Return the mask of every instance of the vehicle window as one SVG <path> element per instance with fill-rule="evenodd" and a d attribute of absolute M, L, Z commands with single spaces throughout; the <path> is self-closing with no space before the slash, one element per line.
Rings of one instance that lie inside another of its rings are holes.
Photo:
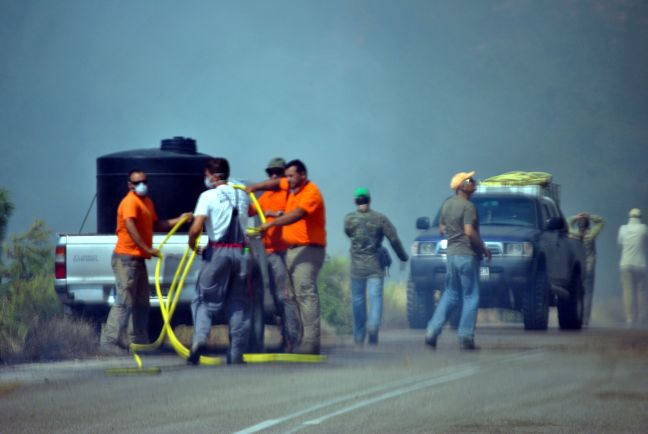
<path fill-rule="evenodd" d="M 543 213 L 544 221 L 546 221 L 553 216 L 552 215 L 550 208 L 547 203 L 543 203 Z"/>
<path fill-rule="evenodd" d="M 536 227 L 537 221 L 537 214 L 534 200 L 523 197 L 501 197 L 497 198 L 489 197 L 474 197 L 470 200 L 474 203 L 478 213 L 481 225 L 502 225 L 521 226 Z M 438 226 L 440 217 L 440 209 L 434 220 L 433 226 Z"/>

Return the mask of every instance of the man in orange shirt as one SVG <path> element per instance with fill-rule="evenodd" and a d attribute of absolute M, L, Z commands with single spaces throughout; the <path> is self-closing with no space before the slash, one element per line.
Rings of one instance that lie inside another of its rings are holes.
<path fill-rule="evenodd" d="M 126 353 L 119 346 L 119 336 L 128 326 L 130 317 L 133 328 L 129 330 L 130 343 L 148 343 L 147 333 L 150 291 L 148 281 L 148 274 L 145 261 L 153 256 L 159 256 L 159 251 L 152 247 L 153 231 L 166 231 L 173 227 L 181 218 L 186 218 L 190 221 L 193 213 L 185 213 L 175 219 L 165 220 L 158 220 L 152 200 L 148 196 L 147 175 L 142 171 L 137 169 L 130 172 L 128 178 L 128 194 L 121 200 L 117 213 L 117 242 L 111 261 L 116 280 L 116 292 L 115 301 L 110 310 L 107 321 L 102 330 L 100 340 L 100 351 L 106 355 L 120 355 Z"/>
<path fill-rule="evenodd" d="M 320 304 L 317 286 L 317 278 L 325 258 L 326 237 L 325 222 L 325 206 L 321 193 L 315 184 L 309 180 L 306 167 L 300 160 L 293 160 L 286 164 L 285 178 L 272 179 L 248 186 L 248 191 L 253 192 L 259 190 L 279 190 L 289 193 L 284 214 L 262 225 L 261 230 L 266 231 L 275 227 L 285 226 L 283 230 L 283 239 L 288 247 L 286 258 L 286 263 L 294 288 L 303 326 L 303 336 L 297 353 L 320 354 Z"/>
<path fill-rule="evenodd" d="M 270 291 L 282 323 L 282 352 L 292 352 L 298 342 L 301 329 L 301 323 L 299 310 L 295 296 L 295 292 L 286 267 L 286 252 L 288 247 L 283 238 L 283 228 L 278 225 L 267 230 L 263 235 L 263 241 L 267 257 L 270 282 Z M 274 191 L 270 190 L 263 193 L 258 200 L 260 206 L 263 211 L 267 221 L 272 221 L 285 213 L 288 196 L 288 192 L 283 190 Z M 285 160 L 281 158 L 274 158 L 268 164 L 266 172 L 270 180 L 276 180 L 284 177 Z"/>

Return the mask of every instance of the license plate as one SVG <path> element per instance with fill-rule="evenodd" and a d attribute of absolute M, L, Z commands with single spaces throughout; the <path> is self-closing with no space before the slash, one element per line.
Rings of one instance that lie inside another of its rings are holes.
<path fill-rule="evenodd" d="M 490 276 L 490 271 L 489 267 L 480 267 L 480 280 L 488 280 Z"/>

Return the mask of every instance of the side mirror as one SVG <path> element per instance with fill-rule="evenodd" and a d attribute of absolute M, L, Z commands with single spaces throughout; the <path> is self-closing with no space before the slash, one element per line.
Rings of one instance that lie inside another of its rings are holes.
<path fill-rule="evenodd" d="M 563 230 L 565 227 L 565 220 L 561 217 L 552 217 L 547 220 L 546 229 L 549 230 Z"/>
<path fill-rule="evenodd" d="M 416 229 L 421 230 L 429 230 L 430 226 L 430 221 L 429 217 L 419 217 L 416 221 Z"/>

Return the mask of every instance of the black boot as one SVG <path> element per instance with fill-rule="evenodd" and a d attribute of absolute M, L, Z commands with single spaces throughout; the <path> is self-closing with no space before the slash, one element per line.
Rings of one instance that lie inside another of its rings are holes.
<path fill-rule="evenodd" d="M 376 330 L 374 331 L 369 331 L 368 334 L 368 344 L 371 345 L 377 345 L 378 343 L 378 331 Z"/>
<path fill-rule="evenodd" d="M 198 365 L 200 357 L 204 352 L 206 348 L 206 344 L 204 343 L 199 343 L 192 345 L 192 347 L 189 355 L 187 359 L 187 363 L 190 364 L 194 365 Z"/>
<path fill-rule="evenodd" d="M 471 351 L 478 350 L 479 348 L 475 343 L 473 338 L 460 338 L 460 349 L 463 350 Z"/>

